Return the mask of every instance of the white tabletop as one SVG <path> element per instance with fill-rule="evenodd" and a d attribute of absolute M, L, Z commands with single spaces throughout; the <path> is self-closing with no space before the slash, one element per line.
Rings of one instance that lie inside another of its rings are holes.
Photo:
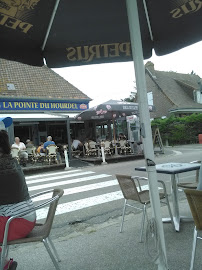
<path fill-rule="evenodd" d="M 199 170 L 201 165 L 202 164 L 196 163 L 165 163 L 163 164 L 158 164 L 156 165 L 156 169 L 157 173 L 172 174 L 176 174 L 190 171 L 195 170 Z M 136 170 L 139 171 L 146 171 L 146 167 L 138 167 L 134 169 Z"/>

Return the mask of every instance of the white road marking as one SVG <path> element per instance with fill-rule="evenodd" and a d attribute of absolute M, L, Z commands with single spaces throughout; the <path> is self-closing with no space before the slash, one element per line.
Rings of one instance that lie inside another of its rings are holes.
<path fill-rule="evenodd" d="M 174 150 L 173 151 L 175 155 L 182 155 L 182 152 Z"/>
<path fill-rule="evenodd" d="M 28 179 L 32 179 L 41 177 L 54 176 L 59 175 L 66 174 L 66 175 L 70 173 L 75 172 L 81 171 L 81 169 L 76 169 L 78 170 L 73 170 L 67 171 L 57 172 L 45 174 L 40 174 L 31 176 L 27 176 L 24 178 Z"/>
<path fill-rule="evenodd" d="M 93 206 L 121 199 L 123 198 L 122 192 L 120 191 L 116 191 L 118 192 L 114 192 L 103 194 L 104 195 L 95 196 L 83 199 L 70 202 L 66 203 L 60 204 L 57 206 L 56 215 L 64 214 L 69 212 L 73 212 L 74 211 L 79 210 Z M 46 208 L 41 209 L 37 210 L 37 220 L 40 219 L 46 218 L 48 210 L 47 206 Z"/>
<path fill-rule="evenodd" d="M 93 184 L 82 186 L 66 189 L 64 189 L 64 193 L 63 196 L 68 195 L 84 192 L 92 190 L 95 190 L 112 186 L 118 185 L 118 181 L 116 180 L 111 180 L 109 181 L 102 182 L 94 184 Z M 45 194 L 38 197 L 34 198 L 33 197 L 33 201 L 38 201 L 45 200 L 51 198 L 51 194 Z"/>
<path fill-rule="evenodd" d="M 88 181 L 97 180 L 97 179 L 101 180 L 101 179 L 109 177 L 113 177 L 112 175 L 104 174 L 100 174 L 96 175 L 94 171 L 87 171 L 83 172 L 80 170 L 75 170 L 68 173 L 64 172 L 43 175 L 43 174 L 33 177 L 29 177 L 25 179 L 31 179 L 27 181 L 28 185 L 37 183 L 41 183 L 33 186 L 29 186 L 29 191 L 45 189 L 66 185 Z M 107 193 L 101 195 L 93 196 L 82 199 L 64 203 L 59 203 L 57 208 L 56 215 L 58 215 L 80 210 L 94 206 L 99 205 L 113 201 L 122 199 L 123 197 L 121 190 L 113 192 Z M 98 190 L 109 187 L 118 186 L 118 182 L 117 179 L 112 179 L 112 180 L 90 184 L 74 187 L 64 189 L 64 196 L 68 196 L 68 195 L 80 193 L 89 191 Z M 48 207 L 37 210 L 37 219 L 42 219 L 46 217 L 48 211 Z M 33 199 L 34 202 L 38 202 L 40 201 L 49 199 L 51 196 L 51 194 L 46 194 L 39 197 Z M 75 177 L 76 176 L 81 176 L 74 179 L 66 179 L 63 181 L 58 181 L 59 180 L 65 178 Z M 148 185 L 144 185 L 140 187 L 143 190 L 148 189 Z M 43 182 L 51 181 L 56 180 L 58 182 L 53 182 L 45 184 L 40 184 Z M 94 175 L 84 177 L 84 175 L 90 174 L 93 173 Z M 37 179 L 40 177 L 42 179 Z"/>
<path fill-rule="evenodd" d="M 66 195 L 70 195 L 79 193 L 104 188 L 118 185 L 118 181 L 115 179 L 113 180 L 107 181 L 99 183 L 86 185 L 72 188 L 66 189 L 64 189 L 64 192 L 63 197 Z M 47 199 L 51 198 L 51 194 L 45 194 L 38 197 L 32 199 L 34 202 L 43 200 L 47 200 Z M 148 190 L 148 185 L 145 185 L 141 186 L 142 191 L 143 190 Z M 160 187 L 159 189 L 161 189 Z M 138 189 L 139 191 L 139 188 Z"/>
<path fill-rule="evenodd" d="M 112 176 L 110 175 L 105 174 L 101 174 L 99 175 L 95 175 L 87 177 L 72 179 L 64 181 L 55 182 L 41 185 L 31 186 L 33 187 L 28 187 L 29 192 L 30 191 L 44 189 L 57 186 L 66 185 L 74 183 L 82 182 L 87 181 L 94 180 L 107 177 Z"/>
<path fill-rule="evenodd" d="M 122 192 L 120 191 L 115 191 L 117 192 L 106 193 L 101 195 L 90 197 L 83 199 L 60 204 L 57 206 L 56 215 L 64 214 L 67 213 L 79 210 L 98 205 L 106 203 L 113 201 L 122 199 L 123 197 Z M 42 219 L 46 217 L 47 216 L 48 208 L 48 207 L 45 208 L 37 210 L 37 219 Z M 148 189 L 148 185 L 144 185 L 143 187 L 142 185 L 142 190 Z"/>
<path fill-rule="evenodd" d="M 32 184 L 44 182 L 56 180 L 58 180 L 71 177 L 80 176 L 86 175 L 89 174 L 93 174 L 96 172 L 90 171 L 85 171 L 87 172 L 82 172 L 66 175 L 61 176 L 57 176 L 46 178 L 42 178 L 35 180 L 30 180 L 25 182 L 29 185 L 30 184 Z"/>

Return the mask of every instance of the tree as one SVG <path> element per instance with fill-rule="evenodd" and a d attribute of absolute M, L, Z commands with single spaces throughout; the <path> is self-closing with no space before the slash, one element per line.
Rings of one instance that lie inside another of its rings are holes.
<path fill-rule="evenodd" d="M 123 101 L 130 102 L 135 102 L 133 103 L 137 102 L 137 89 L 135 84 L 134 89 L 135 90 L 131 92 L 129 97 L 123 99 Z"/>

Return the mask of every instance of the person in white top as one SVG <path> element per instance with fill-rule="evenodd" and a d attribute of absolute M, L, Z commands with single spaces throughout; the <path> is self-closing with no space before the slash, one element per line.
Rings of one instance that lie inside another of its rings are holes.
<path fill-rule="evenodd" d="M 83 144 L 81 143 L 82 142 L 77 139 L 74 139 L 72 143 L 73 149 L 76 150 L 81 150 L 82 152 L 83 148 Z"/>
<path fill-rule="evenodd" d="M 12 144 L 12 148 L 17 148 L 21 151 L 19 153 L 20 157 L 26 159 L 24 160 L 28 160 L 28 153 L 22 150 L 26 150 L 26 147 L 24 143 L 22 142 L 20 142 L 20 138 L 19 137 L 15 137 L 15 142 L 16 143 Z"/>

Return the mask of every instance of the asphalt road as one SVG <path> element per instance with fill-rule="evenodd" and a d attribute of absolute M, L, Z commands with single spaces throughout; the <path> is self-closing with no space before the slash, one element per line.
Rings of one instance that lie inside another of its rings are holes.
<path fill-rule="evenodd" d="M 122 214 L 123 199 L 115 174 L 122 174 L 146 176 L 146 173 L 134 171 L 135 167 L 144 166 L 146 161 L 143 159 L 132 161 L 115 163 L 106 165 L 92 166 L 84 168 L 73 168 L 69 171 L 60 170 L 47 173 L 41 173 L 25 177 L 31 194 L 55 187 L 60 187 L 65 190 L 65 194 L 61 199 L 57 211 L 57 215 L 54 221 L 54 225 L 52 233 L 55 237 L 63 235 L 65 233 L 70 234 L 81 232 L 93 224 L 101 224 L 111 219 L 118 217 Z M 202 159 L 202 145 L 187 145 L 183 146 L 166 148 L 166 152 L 155 157 L 156 164 L 170 162 L 189 162 Z M 195 172 L 190 172 L 179 175 L 183 177 L 183 181 L 188 181 L 195 177 Z M 162 175 L 158 174 L 158 178 L 169 182 L 169 175 Z M 43 212 L 39 212 L 37 216 L 43 218 Z M 185 195 L 182 191 L 180 198 Z M 142 185 L 147 185 L 145 181 Z M 60 227 L 60 231 L 56 229 Z"/>

